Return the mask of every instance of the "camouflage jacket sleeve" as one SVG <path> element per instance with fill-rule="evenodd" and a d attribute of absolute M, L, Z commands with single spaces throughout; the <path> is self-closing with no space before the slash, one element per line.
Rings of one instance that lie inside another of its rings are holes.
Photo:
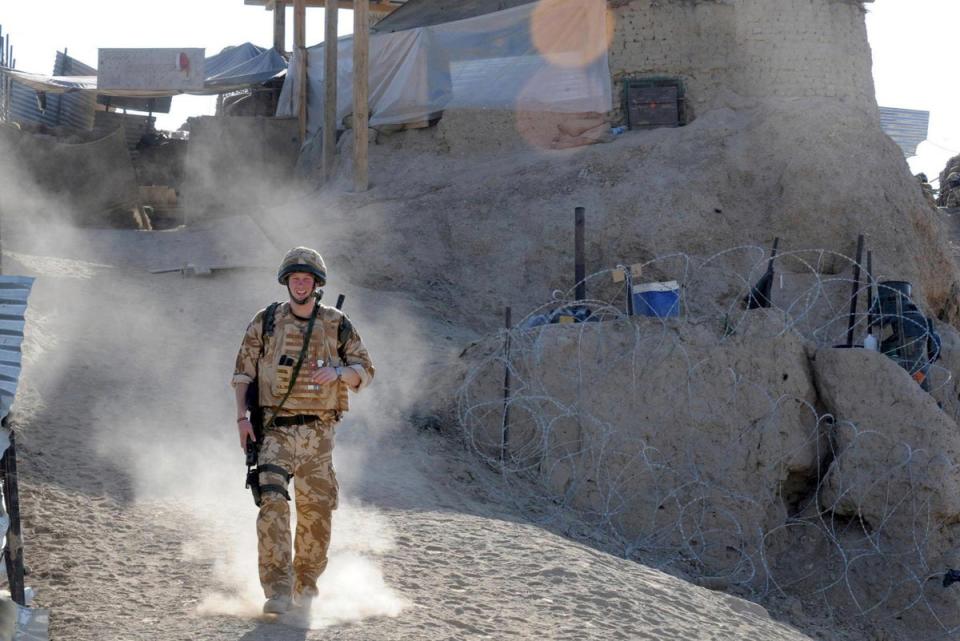
<path fill-rule="evenodd" d="M 257 375 L 257 366 L 262 344 L 262 316 L 264 312 L 260 311 L 248 325 L 236 358 L 235 367 L 232 379 L 232 386 L 242 383 L 250 383 Z"/>
<path fill-rule="evenodd" d="M 355 327 L 350 323 L 349 333 L 344 345 L 344 352 L 346 364 L 357 372 L 360 377 L 360 382 L 358 386 L 354 388 L 348 388 L 357 393 L 372 382 L 375 372 L 374 366 L 366 348 L 363 343 L 361 338 Z"/>

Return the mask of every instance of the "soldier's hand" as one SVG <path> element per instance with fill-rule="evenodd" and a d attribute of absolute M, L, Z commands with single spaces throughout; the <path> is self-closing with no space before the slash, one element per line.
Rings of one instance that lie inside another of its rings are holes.
<path fill-rule="evenodd" d="M 310 372 L 310 379 L 314 384 L 323 385 L 330 384 L 337 381 L 337 376 L 335 368 L 331 367 L 323 367 Z"/>
<path fill-rule="evenodd" d="M 246 419 L 237 423 L 238 430 L 240 441 L 241 449 L 245 451 L 246 449 L 246 444 L 248 439 L 251 441 L 256 442 L 253 427 L 249 419 Z"/>

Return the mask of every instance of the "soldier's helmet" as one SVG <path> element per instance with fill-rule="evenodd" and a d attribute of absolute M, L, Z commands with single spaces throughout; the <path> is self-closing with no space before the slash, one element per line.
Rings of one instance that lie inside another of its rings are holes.
<path fill-rule="evenodd" d="M 960 173 L 952 172 L 947 178 L 947 184 L 951 187 L 955 187 L 960 186 Z"/>
<path fill-rule="evenodd" d="M 278 282 L 284 286 L 290 274 L 300 272 L 312 274 L 316 280 L 318 285 L 322 287 L 326 284 L 326 267 L 321 255 L 315 250 L 305 247 L 295 247 L 287 252 L 282 261 L 278 273 Z"/>

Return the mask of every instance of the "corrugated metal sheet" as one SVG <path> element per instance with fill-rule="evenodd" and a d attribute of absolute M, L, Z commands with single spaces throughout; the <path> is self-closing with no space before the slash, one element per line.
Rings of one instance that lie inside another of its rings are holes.
<path fill-rule="evenodd" d="M 37 123 L 53 127 L 64 126 L 90 131 L 94 124 L 95 96 L 79 94 L 50 94 L 46 96 L 46 110 L 40 111 L 36 91 L 15 82 L 11 94 L 11 119 L 15 121 Z M 57 52 L 53 74 L 59 76 L 82 75 L 96 75 L 96 70 L 76 60 L 61 52 Z"/>
<path fill-rule="evenodd" d="M 62 52 L 57 51 L 54 69 L 54 75 L 73 76 L 86 76 L 97 75 L 97 70 L 93 67 L 89 66 L 78 60 L 73 58 Z"/>
<path fill-rule="evenodd" d="M 11 84 L 9 114 L 10 120 L 16 122 L 44 123 L 44 115 L 39 109 L 37 103 L 37 93 L 31 89 L 14 82 Z"/>
<path fill-rule="evenodd" d="M 21 369 L 21 349 L 25 324 L 25 316 L 28 298 L 35 278 L 22 276 L 0 276 L 0 421 L 8 415 L 16 393 Z"/>
<path fill-rule="evenodd" d="M 924 111 L 884 107 L 880 107 L 880 114 L 881 126 L 885 133 L 899 145 L 906 156 L 911 157 L 916 155 L 917 146 L 927 139 L 929 125 L 930 111 Z"/>
<path fill-rule="evenodd" d="M 51 96 L 60 99 L 48 109 L 56 110 L 58 120 L 60 125 L 86 130 L 92 129 L 94 122 L 94 113 L 96 102 L 95 96 L 76 94 L 66 94 L 58 96 Z M 72 76 L 96 75 L 96 70 L 58 51 L 53 75 Z"/>
<path fill-rule="evenodd" d="M 392 32 L 421 27 L 430 26 L 473 17 L 507 9 L 530 3 L 537 0 L 409 0 L 405 4 L 372 26 L 371 30 L 378 32 Z"/>

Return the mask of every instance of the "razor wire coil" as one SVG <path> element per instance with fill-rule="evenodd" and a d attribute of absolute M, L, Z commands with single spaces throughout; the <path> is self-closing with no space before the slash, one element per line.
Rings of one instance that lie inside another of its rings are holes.
<path fill-rule="evenodd" d="M 613 284 L 612 270 L 599 271 L 584 279 L 594 298 L 574 301 L 574 288 L 555 291 L 549 300 L 480 346 L 456 396 L 459 422 L 467 449 L 497 471 L 495 491 L 545 522 L 562 523 L 571 513 L 592 532 L 616 545 L 618 553 L 759 599 L 794 597 L 825 612 L 886 624 L 916 616 L 935 621 L 936 639 L 960 636 L 960 618 L 948 608 L 959 604 L 949 591 L 931 594 L 929 585 L 945 573 L 933 542 L 951 524 L 934 511 L 920 466 L 941 465 L 944 474 L 958 476 L 957 461 L 899 441 L 875 428 L 832 417 L 817 399 L 780 391 L 738 359 L 714 358 L 720 349 L 785 338 L 812 349 L 844 345 L 849 327 L 861 343 L 869 326 L 883 332 L 884 320 L 871 305 L 879 280 L 844 254 L 821 249 L 780 252 L 772 261 L 761 246 L 738 246 L 702 259 L 678 252 L 640 264 L 642 277 L 679 282 L 678 318 L 628 316 L 625 284 Z M 663 394 L 662 404 L 671 408 L 647 417 L 624 414 L 639 404 L 602 408 L 586 397 L 600 380 L 624 387 L 624 395 L 639 389 Z M 879 451 L 890 463 L 882 477 L 868 480 L 844 468 L 862 451 Z M 771 306 L 763 311 L 745 309 L 745 301 L 770 264 L 775 268 Z M 925 361 L 933 395 L 956 398 L 956 383 L 948 368 Z M 579 307 L 590 309 L 590 320 L 557 327 L 550 316 Z M 861 267 L 858 301 L 872 300 L 850 315 L 854 267 Z M 729 442 L 711 442 L 710 425 L 728 425 Z M 679 364 L 679 380 L 659 381 L 662 366 Z M 942 408 L 955 421 L 960 413 L 960 403 L 948 402 Z M 759 443 L 779 456 L 761 461 Z M 930 338 L 925 327 L 910 339 L 925 342 Z M 879 518 L 865 516 L 868 498 Z M 670 437 L 677 431 L 693 436 L 689 441 Z M 503 371 L 509 371 L 509 394 L 503 388 Z M 558 367 L 558 354 L 568 356 L 568 366 Z M 749 467 L 763 477 L 750 483 Z"/>

